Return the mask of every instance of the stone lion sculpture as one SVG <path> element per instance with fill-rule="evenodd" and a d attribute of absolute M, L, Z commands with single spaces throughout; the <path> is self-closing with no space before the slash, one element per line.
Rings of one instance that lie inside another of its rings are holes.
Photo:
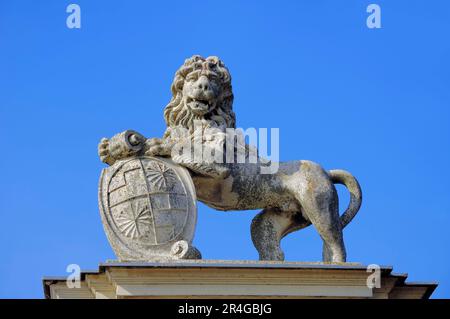
<path fill-rule="evenodd" d="M 125 150 L 112 145 L 108 139 L 102 139 L 99 145 L 99 155 L 102 161 L 110 165 L 117 161 L 133 154 L 165 157 L 169 157 L 176 163 L 188 168 L 195 186 L 198 199 L 209 206 L 222 211 L 233 211 L 262 209 L 254 218 L 251 227 L 252 240 L 259 253 L 260 260 L 284 260 L 284 254 L 280 247 L 280 240 L 290 233 L 313 224 L 323 240 L 323 262 L 346 262 L 346 252 L 343 237 L 343 229 L 353 218 L 359 210 L 362 200 L 361 189 L 356 179 L 348 172 L 341 170 L 333 170 L 327 171 L 314 162 L 303 160 L 279 163 L 277 171 L 271 174 L 261 174 L 262 169 L 267 168 L 267 162 L 258 157 L 256 162 L 246 163 L 197 160 L 173 150 L 196 141 L 217 154 L 224 151 L 224 143 L 227 128 L 235 128 L 235 115 L 232 109 L 233 99 L 230 73 L 221 60 L 216 57 L 204 58 L 196 55 L 186 60 L 176 73 L 171 87 L 172 97 L 164 112 L 164 116 L 167 128 L 162 138 L 146 138 L 137 132 L 130 137 L 130 149 Z M 338 195 L 334 184 L 344 184 L 350 193 L 350 204 L 341 217 L 338 210 Z M 245 158 L 249 158 L 252 149 L 244 144 Z M 196 127 L 205 134 L 195 137 Z"/>

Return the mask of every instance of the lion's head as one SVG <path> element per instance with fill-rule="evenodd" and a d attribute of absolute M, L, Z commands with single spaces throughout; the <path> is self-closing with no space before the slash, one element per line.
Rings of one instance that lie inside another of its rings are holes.
<path fill-rule="evenodd" d="M 171 86 L 172 96 L 171 100 L 164 110 L 164 115 L 167 126 L 172 127 L 177 127 L 181 126 L 193 130 L 195 120 L 203 120 L 210 121 L 213 126 L 224 128 L 235 128 L 235 115 L 232 109 L 233 97 L 230 73 L 221 60 L 217 57 L 213 56 L 205 58 L 195 55 L 187 60 L 177 71 L 175 77 Z"/>

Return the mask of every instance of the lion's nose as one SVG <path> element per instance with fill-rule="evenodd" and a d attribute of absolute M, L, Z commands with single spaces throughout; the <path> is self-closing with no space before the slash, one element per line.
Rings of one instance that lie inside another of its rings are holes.
<path fill-rule="evenodd" d="M 206 91 L 210 89 L 210 85 L 209 80 L 206 76 L 202 76 L 198 79 L 197 84 L 197 88 L 201 90 Z"/>

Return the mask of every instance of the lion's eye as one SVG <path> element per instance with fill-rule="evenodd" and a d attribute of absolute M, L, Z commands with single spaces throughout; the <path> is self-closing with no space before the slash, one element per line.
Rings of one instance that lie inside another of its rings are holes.
<path fill-rule="evenodd" d="M 188 75 L 186 78 L 187 81 L 194 81 L 196 79 L 196 75 Z"/>

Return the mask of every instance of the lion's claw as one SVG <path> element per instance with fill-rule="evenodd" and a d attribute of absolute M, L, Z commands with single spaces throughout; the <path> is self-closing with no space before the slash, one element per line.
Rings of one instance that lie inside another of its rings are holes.
<path fill-rule="evenodd" d="M 98 154 L 102 162 L 112 165 L 114 164 L 115 160 L 111 157 L 109 147 L 109 139 L 105 138 L 102 138 L 98 146 Z"/>
<path fill-rule="evenodd" d="M 145 145 L 145 150 L 144 154 L 148 156 L 166 156 L 170 155 L 170 149 L 166 143 L 161 139 L 157 138 L 151 138 L 146 140 Z"/>

